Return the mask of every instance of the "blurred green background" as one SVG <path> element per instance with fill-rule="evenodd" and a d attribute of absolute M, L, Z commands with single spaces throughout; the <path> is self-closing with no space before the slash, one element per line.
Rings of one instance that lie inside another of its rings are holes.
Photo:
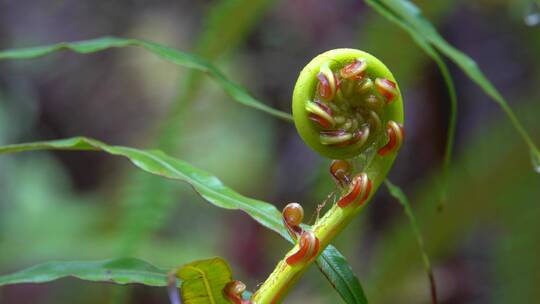
<path fill-rule="evenodd" d="M 87 39 L 107 35 L 140 38 L 199 54 L 215 63 L 231 78 L 274 107 L 289 112 L 292 89 L 300 69 L 315 55 L 331 48 L 350 47 L 366 50 L 386 63 L 400 83 L 405 102 L 407 139 L 389 177 L 409 195 L 432 260 L 441 303 L 537 303 L 540 295 L 540 175 L 533 170 L 527 149 L 498 107 L 454 65 L 449 66 L 456 83 L 459 105 L 457 136 L 445 207 L 439 211 L 438 179 L 444 151 L 449 113 L 449 95 L 435 63 L 401 30 L 358 1 L 274 0 L 123 1 L 28 1 L 0 0 L 0 49 Z M 290 201 L 302 202 L 309 217 L 334 186 L 326 171 L 329 163 L 304 146 L 292 125 L 231 101 L 215 83 L 196 73 L 177 68 L 137 48 L 111 50 L 89 55 L 62 53 L 30 61 L 0 61 L 0 144 L 85 135 L 111 143 L 144 148 L 159 148 L 217 175 L 226 184 L 245 195 L 273 203 L 280 208 Z M 35 152 L 0 156 L 0 275 L 45 261 L 137 257 L 167 269 L 198 259 L 220 255 L 230 262 L 235 276 L 253 289 L 264 280 L 290 245 L 271 231 L 266 231 L 243 213 L 220 210 L 204 202 L 186 185 L 141 173 L 125 160 L 91 152 Z M 534 26 L 534 5 L 529 1 L 480 1 L 420 0 L 415 2 L 449 42 L 472 57 L 511 104 L 536 142 L 540 143 L 540 26 Z M 429 303 L 429 287 L 412 231 L 399 204 L 382 187 L 373 202 L 334 243 L 350 262 L 363 285 L 370 303 Z M 0 288 L 0 303 L 169 303 L 165 289 L 137 286 L 118 286 L 65 279 L 43 285 L 26 284 Z M 285 302 L 290 303 L 341 303 L 338 295 L 313 266 Z"/>

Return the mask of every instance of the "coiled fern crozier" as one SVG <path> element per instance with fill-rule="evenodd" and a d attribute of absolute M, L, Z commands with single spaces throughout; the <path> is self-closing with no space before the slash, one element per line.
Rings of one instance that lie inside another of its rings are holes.
<path fill-rule="evenodd" d="M 297 243 L 277 265 L 275 269 L 248 301 L 240 297 L 246 286 L 237 280 L 226 286 L 225 293 L 229 299 L 238 304 L 256 304 L 279 303 L 291 288 L 300 278 L 310 264 L 364 207 L 385 178 L 395 158 L 404 138 L 402 97 L 395 79 L 387 67 L 375 57 L 360 50 L 348 49 L 336 49 L 321 54 L 313 59 L 301 72 L 294 89 L 293 98 L 293 117 L 298 132 L 307 145 L 324 156 L 334 159 L 330 167 L 330 172 L 341 192 L 337 202 L 313 226 L 301 225 L 304 213 L 300 203 L 290 203 L 283 209 L 283 222 L 290 235 Z"/>

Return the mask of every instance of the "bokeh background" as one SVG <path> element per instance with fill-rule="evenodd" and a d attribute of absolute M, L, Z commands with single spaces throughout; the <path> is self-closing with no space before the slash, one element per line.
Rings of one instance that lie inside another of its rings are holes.
<path fill-rule="evenodd" d="M 290 113 L 291 92 L 299 71 L 315 54 L 337 47 L 359 48 L 375 54 L 387 64 L 401 85 L 406 108 L 407 139 L 389 177 L 409 195 L 433 263 L 441 303 L 535 303 L 540 296 L 540 175 L 533 170 L 528 151 L 499 108 L 453 64 L 449 66 L 456 83 L 459 105 L 456 144 L 445 205 L 441 210 L 438 187 L 449 116 L 449 96 L 436 64 L 415 45 L 408 35 L 357 0 L 321 1 L 312 0 L 254 1 L 201 0 L 31 1 L 0 0 L 0 49 L 93 38 L 106 35 L 139 38 L 194 52 L 207 58 L 269 105 Z M 330 160 L 322 159 L 303 144 L 292 125 L 236 103 L 206 77 L 172 65 L 140 49 L 128 48 L 81 55 L 66 52 L 29 61 L 0 61 L 0 144 L 85 135 L 111 143 L 144 148 L 159 148 L 217 175 L 223 182 L 242 194 L 270 202 L 280 208 L 290 201 L 302 202 L 309 217 L 334 186 L 326 171 Z M 290 245 L 242 213 L 221 210 L 203 201 L 185 184 L 166 181 L 141 173 L 124 159 L 91 152 L 34 152 L 0 157 L 0 275 L 49 260 L 78 260 L 133 256 L 167 269 L 195 260 L 220 255 L 230 262 L 235 276 L 253 289 L 264 280 Z M 508 100 L 536 142 L 540 144 L 540 27 L 534 25 L 535 12 L 529 1 L 485 1 L 415 0 L 448 41 L 471 56 Z M 382 187 L 368 208 L 333 242 L 351 262 L 371 303 L 429 303 L 429 288 L 413 233 L 401 207 Z M 168 303 L 165 289 L 140 286 L 120 286 L 65 279 L 43 285 L 25 284 L 0 289 L 0 303 Z M 340 303 L 339 297 L 314 266 L 284 302 L 289 303 Z"/>

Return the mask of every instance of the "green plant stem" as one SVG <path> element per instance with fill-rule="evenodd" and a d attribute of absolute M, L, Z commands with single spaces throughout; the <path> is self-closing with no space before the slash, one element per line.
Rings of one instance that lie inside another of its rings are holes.
<path fill-rule="evenodd" d="M 335 205 L 311 228 L 320 243 L 319 253 L 323 251 L 329 244 L 349 223 L 358 213 L 362 211 L 378 188 L 384 180 L 398 152 L 393 152 L 388 155 L 383 157 L 376 154 L 364 171 L 366 172 L 373 183 L 373 188 L 367 201 L 363 205 L 358 207 L 352 206 L 344 208 Z M 296 244 L 286 255 L 285 258 L 279 261 L 275 269 L 261 286 L 255 293 L 252 300 L 255 304 L 269 304 L 280 303 L 289 290 L 293 287 L 307 269 L 313 260 L 309 262 L 291 266 L 286 263 L 286 258 L 298 251 L 300 245 Z"/>
<path fill-rule="evenodd" d="M 398 149 L 382 155 L 376 152 L 383 140 L 386 144 L 386 136 L 381 137 L 369 146 L 363 147 L 363 151 L 352 151 L 335 150 L 331 147 L 321 146 L 317 131 L 313 132 L 311 123 L 305 109 L 306 101 L 311 99 L 319 81 L 316 74 L 330 61 L 343 65 L 351 60 L 361 58 L 368 61 L 369 68 L 368 73 L 376 77 L 383 77 L 398 85 L 392 74 L 384 64 L 374 56 L 359 50 L 347 49 L 334 49 L 317 56 L 304 67 L 300 74 L 293 93 L 293 114 L 296 127 L 304 141 L 313 149 L 325 156 L 341 159 L 349 158 L 351 154 L 358 159 L 361 169 L 359 173 L 366 174 L 372 185 L 368 198 L 364 200 L 364 195 L 357 195 L 353 202 L 343 207 L 336 204 L 317 222 L 311 227 L 304 227 L 312 231 L 319 243 L 318 256 L 329 244 L 366 205 L 381 184 L 384 180 L 397 155 Z M 297 263 L 287 264 L 287 258 L 297 253 L 301 247 L 297 243 L 277 265 L 275 269 L 252 297 L 252 301 L 256 304 L 269 304 L 280 303 L 287 293 L 301 277 L 315 258 L 307 260 L 303 258 Z M 397 86 L 396 99 L 386 109 L 382 118 L 385 122 L 392 121 L 403 126 L 403 107 L 402 94 Z M 313 244 L 309 244 L 308 247 L 315 248 Z"/>

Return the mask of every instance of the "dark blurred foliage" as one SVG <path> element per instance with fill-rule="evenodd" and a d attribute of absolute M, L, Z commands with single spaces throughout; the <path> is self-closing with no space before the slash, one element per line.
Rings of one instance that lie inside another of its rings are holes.
<path fill-rule="evenodd" d="M 330 48 L 355 47 L 375 54 L 389 66 L 400 83 L 406 105 L 407 140 L 390 177 L 409 194 L 432 258 L 442 303 L 534 303 L 540 296 L 540 224 L 540 175 L 534 173 L 526 149 L 498 107 L 456 67 L 450 64 L 459 99 L 458 129 L 448 199 L 443 210 L 438 212 L 438 176 L 444 151 L 449 113 L 448 93 L 436 65 L 403 32 L 366 7 L 361 1 L 349 0 L 332 1 L 294 0 L 272 2 L 262 10 L 240 45 L 212 59 L 230 77 L 245 85 L 253 94 L 279 110 L 290 111 L 290 97 L 298 72 L 313 56 Z M 129 254 L 169 269 L 195 259 L 221 255 L 231 263 L 235 275 L 253 289 L 267 276 L 289 245 L 241 213 L 219 210 L 203 202 L 185 185 L 177 184 L 170 209 L 156 218 L 155 230 L 127 251 L 123 247 L 122 220 L 130 210 L 121 202 L 137 191 L 126 182 L 136 169 L 123 160 L 97 153 L 43 152 L 0 157 L 0 274 L 45 261 L 107 258 Z M 161 121 L 166 120 L 185 87 L 180 85 L 189 73 L 136 49 L 117 49 L 89 55 L 62 53 L 30 61 L 0 62 L 0 140 L 1 144 L 84 135 L 111 143 L 140 147 L 157 147 Z M 303 202 L 309 217 L 333 186 L 326 170 L 328 163 L 303 145 L 293 126 L 232 102 L 214 83 L 205 80 L 199 91 L 186 106 L 175 139 L 179 148 L 166 151 L 207 170 L 241 193 L 274 203 L 279 209 L 290 201 Z M 220 0 L 178 1 L 28 1 L 0 0 L 0 49 L 4 49 L 113 35 L 145 39 L 185 50 L 203 52 L 195 46 L 204 34 L 206 16 Z M 539 143 L 540 27 L 527 26 L 524 22 L 528 1 L 422 1 L 415 1 L 449 42 L 472 57 L 513 106 Z M 336 245 L 348 258 L 363 284 L 371 303 L 429 303 L 428 286 L 411 230 L 399 205 L 382 188 L 367 210 L 336 241 Z M 20 285 L 0 289 L 0 303 L 167 303 L 166 290 L 137 286 L 115 286 L 66 279 L 46 285 Z M 288 299 L 286 303 L 336 303 L 341 300 L 313 266 Z"/>

